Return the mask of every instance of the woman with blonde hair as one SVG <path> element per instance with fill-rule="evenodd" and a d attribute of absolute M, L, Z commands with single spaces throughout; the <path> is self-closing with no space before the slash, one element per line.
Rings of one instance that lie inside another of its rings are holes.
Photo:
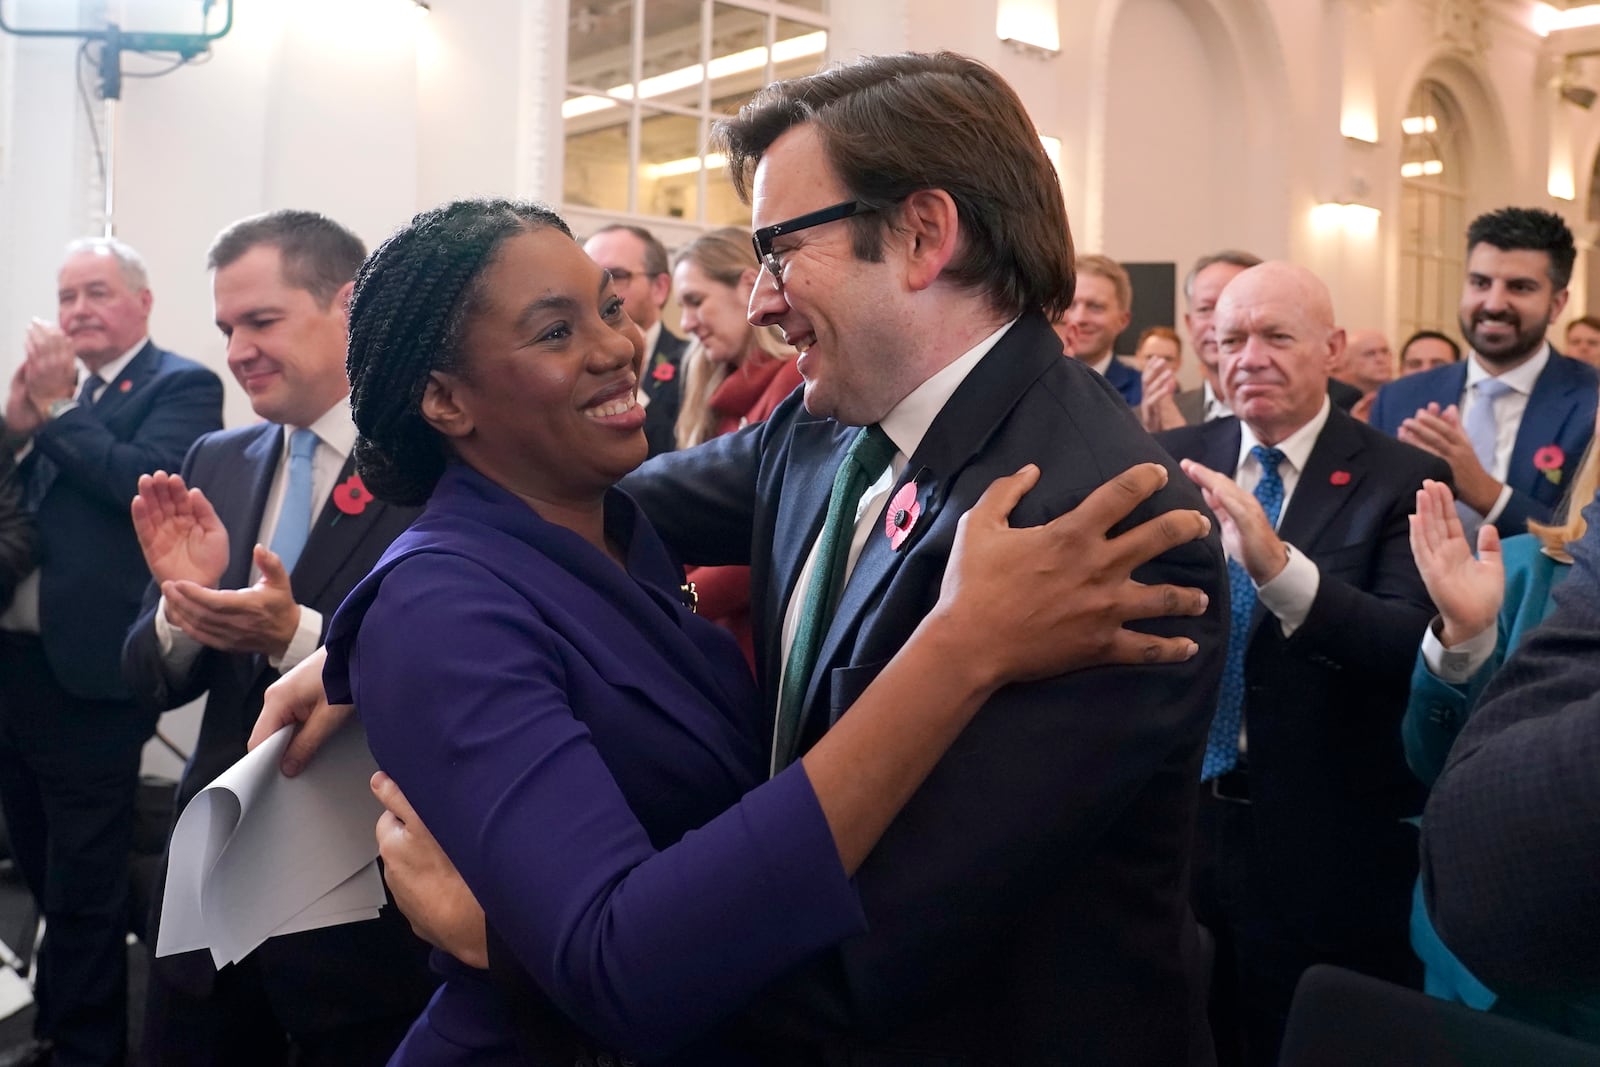
<path fill-rule="evenodd" d="M 687 448 L 746 425 L 762 422 L 803 381 L 793 362 L 795 354 L 775 327 L 756 327 L 747 320 L 749 299 L 760 268 L 746 231 L 728 226 L 705 234 L 688 244 L 676 257 L 674 283 L 682 311 L 680 327 L 692 342 L 684 357 L 685 379 L 676 431 L 677 447 Z"/>
<path fill-rule="evenodd" d="M 753 326 L 748 320 L 749 299 L 760 269 L 747 231 L 728 226 L 697 237 L 677 255 L 673 280 L 682 311 L 681 328 L 692 341 L 682 360 L 685 374 L 675 435 L 680 450 L 766 419 L 802 382 L 791 348 L 784 344 L 777 328 Z M 686 575 L 696 591 L 699 614 L 732 630 L 753 669 L 754 655 L 750 617 L 749 568 L 742 566 L 692 567 Z"/>
<path fill-rule="evenodd" d="M 1501 541 L 1492 523 L 1479 528 L 1475 557 L 1447 486 L 1429 481 L 1418 492 L 1416 514 L 1411 517 L 1411 542 L 1419 571 L 1440 614 L 1425 636 L 1413 674 L 1410 700 L 1401 726 L 1407 761 L 1420 780 L 1430 787 L 1442 770 L 1454 741 L 1466 724 L 1488 682 L 1526 634 L 1541 622 L 1552 607 L 1551 592 L 1570 572 L 1572 558 L 1566 547 L 1582 537 L 1588 527 L 1581 511 L 1600 487 L 1600 453 L 1592 439 L 1550 525 L 1529 521 L 1529 533 Z M 1425 910 L 1418 882 L 1411 923 L 1412 946 L 1424 965 L 1425 989 L 1432 995 L 1487 1011 L 1499 998 L 1468 971 L 1438 937 Z M 1533 1014 L 1564 1018 L 1569 1014 L 1562 1004 L 1518 1006 Z M 1562 467 L 1557 446 L 1551 445 L 1552 455 L 1534 461 L 1558 473 Z M 1572 1016 L 1595 1018 L 1593 1005 Z M 1593 1040 L 1600 1027 L 1582 1035 Z"/>

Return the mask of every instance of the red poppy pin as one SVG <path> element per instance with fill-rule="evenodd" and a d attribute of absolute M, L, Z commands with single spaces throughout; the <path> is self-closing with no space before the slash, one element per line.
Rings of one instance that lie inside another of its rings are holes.
<path fill-rule="evenodd" d="M 652 372 L 652 376 L 656 381 L 663 382 L 671 381 L 675 377 L 676 369 L 675 365 L 669 362 L 662 362 L 655 367 Z"/>
<path fill-rule="evenodd" d="M 1335 470 L 1330 475 L 1329 481 L 1332 486 L 1343 486 L 1348 485 L 1351 481 L 1351 475 L 1349 471 L 1343 470 Z"/>
<path fill-rule="evenodd" d="M 918 499 L 918 488 L 916 482 L 912 481 L 902 486 L 892 499 L 886 512 L 885 521 L 885 534 L 889 539 L 892 548 L 898 550 L 907 538 L 921 514 L 921 505 Z"/>
<path fill-rule="evenodd" d="M 358 515 L 363 512 L 373 497 L 358 474 L 353 473 L 348 479 L 336 487 L 333 493 L 333 502 L 340 512 L 349 515 Z"/>
<path fill-rule="evenodd" d="M 119 392 L 126 393 L 130 391 L 133 383 L 129 380 L 124 379 L 118 385 Z"/>
<path fill-rule="evenodd" d="M 1536 469 L 1542 472 L 1548 481 L 1559 486 L 1562 479 L 1562 470 L 1565 460 L 1564 451 L 1557 444 L 1550 444 L 1537 450 L 1533 457 L 1533 463 Z"/>

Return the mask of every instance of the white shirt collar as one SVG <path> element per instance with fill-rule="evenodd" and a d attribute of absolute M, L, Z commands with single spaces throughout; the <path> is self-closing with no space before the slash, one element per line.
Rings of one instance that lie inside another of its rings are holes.
<path fill-rule="evenodd" d="M 1495 375 L 1485 368 L 1476 352 L 1472 353 L 1468 361 L 1466 390 L 1473 390 L 1478 382 L 1490 377 L 1496 377 L 1508 387 L 1525 396 L 1530 395 L 1539 376 L 1548 364 L 1551 353 L 1550 343 L 1545 342 L 1534 356 L 1511 370 Z"/>
<path fill-rule="evenodd" d="M 1114 357 L 1114 353 L 1108 351 L 1101 359 L 1095 362 L 1085 364 L 1103 377 L 1105 376 Z"/>
<path fill-rule="evenodd" d="M 645 345 L 644 350 L 645 368 L 647 372 L 649 364 L 654 355 L 663 327 L 662 319 L 658 318 L 655 323 L 644 331 L 644 337 Z"/>
<path fill-rule="evenodd" d="M 102 366 L 99 371 L 91 372 L 86 365 L 82 367 L 85 377 L 91 373 L 97 374 L 107 385 L 115 381 L 133 358 L 149 341 L 149 336 L 145 335 L 134 345 L 115 359 Z"/>
<path fill-rule="evenodd" d="M 320 443 L 328 446 L 338 454 L 341 466 L 350 457 L 357 434 L 348 393 L 308 426 L 316 435 Z M 283 458 L 288 456 L 290 434 L 297 428 L 286 424 L 282 426 L 281 446 Z"/>
<path fill-rule="evenodd" d="M 1280 451 L 1296 472 L 1303 471 L 1319 436 L 1330 415 L 1331 407 L 1329 399 L 1325 395 L 1321 405 L 1315 416 L 1275 446 Z M 1261 443 L 1248 424 L 1241 420 L 1241 438 L 1238 464 L 1242 466 L 1254 446 Z"/>
<path fill-rule="evenodd" d="M 1015 323 L 1018 319 L 1012 319 L 979 342 L 965 353 L 931 376 L 909 394 L 882 419 L 879 425 L 894 443 L 900 454 L 908 458 L 913 455 L 934 420 L 963 381 Z"/>
<path fill-rule="evenodd" d="M 1208 380 L 1202 380 L 1203 409 L 1203 421 L 1208 421 L 1214 418 L 1226 417 L 1232 414 L 1231 408 L 1223 398 L 1213 389 Z"/>

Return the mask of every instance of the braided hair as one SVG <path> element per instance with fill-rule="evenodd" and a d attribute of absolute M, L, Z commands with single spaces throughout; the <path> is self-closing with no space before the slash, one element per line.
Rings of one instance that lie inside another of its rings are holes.
<path fill-rule="evenodd" d="M 354 452 L 357 469 L 369 490 L 378 498 L 397 505 L 413 506 L 425 503 L 445 468 L 450 452 L 446 441 L 423 417 L 420 404 L 433 371 L 463 372 L 462 335 L 481 298 L 480 280 L 505 238 L 550 226 L 572 237 L 568 224 L 544 205 L 504 199 L 458 200 L 420 214 L 370 254 L 357 276 L 350 308 L 347 365 L 354 419 L 359 433 Z"/>

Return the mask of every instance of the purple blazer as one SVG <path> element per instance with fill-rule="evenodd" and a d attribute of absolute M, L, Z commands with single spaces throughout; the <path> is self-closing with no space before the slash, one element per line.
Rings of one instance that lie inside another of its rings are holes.
<path fill-rule="evenodd" d="M 627 572 L 576 534 L 544 521 L 514 496 L 463 466 L 449 468 L 424 511 L 338 611 L 330 629 L 325 679 L 331 699 L 358 704 L 377 763 L 396 780 L 481 901 L 491 927 L 558 1010 L 599 1044 L 642 1061 L 672 1063 L 726 1061 L 716 1028 L 768 983 L 865 926 L 863 914 L 801 764 L 764 782 L 767 718 L 732 637 L 684 607 L 679 570 L 630 497 L 614 490 L 606 500 L 606 534 L 626 551 Z M 487 976 L 436 953 L 446 981 L 392 1062 L 435 1065 L 519 1063 L 509 1012 Z"/>

